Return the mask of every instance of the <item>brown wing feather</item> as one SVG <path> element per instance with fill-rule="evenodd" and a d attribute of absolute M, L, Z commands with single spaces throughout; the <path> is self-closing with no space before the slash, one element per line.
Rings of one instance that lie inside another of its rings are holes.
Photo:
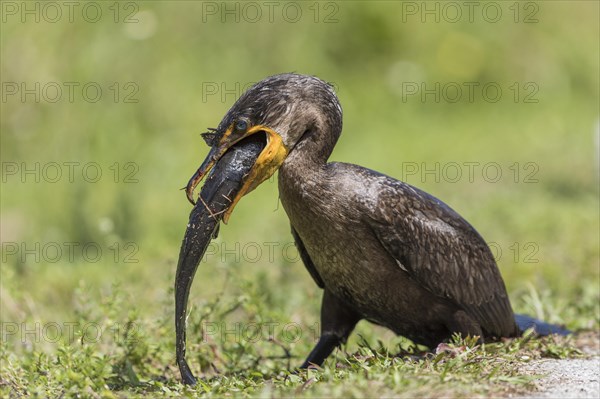
<path fill-rule="evenodd" d="M 505 336 L 513 335 L 516 330 L 513 312 L 506 291 L 504 283 L 490 249 L 474 228 L 452 209 L 436 198 L 409 185 L 386 176 L 379 193 L 377 206 L 373 207 L 375 215 L 370 221 L 372 229 L 383 246 L 416 280 L 434 294 L 448 298 L 462 307 L 478 321 L 483 329 L 488 335 Z"/>
<path fill-rule="evenodd" d="M 324 284 L 313 263 L 302 241 L 293 226 L 291 228 L 291 232 L 302 260 L 306 268 L 309 272 L 315 282 L 320 288 L 324 288 Z"/>

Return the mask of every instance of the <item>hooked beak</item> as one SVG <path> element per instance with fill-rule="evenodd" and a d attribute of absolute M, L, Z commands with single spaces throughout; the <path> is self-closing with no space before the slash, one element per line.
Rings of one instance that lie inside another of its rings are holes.
<path fill-rule="evenodd" d="M 223 135 L 218 144 L 212 147 L 209 153 L 199 168 L 189 181 L 185 189 L 188 200 L 195 205 L 193 194 L 196 187 L 210 171 L 215 164 L 230 148 L 243 139 L 257 133 L 264 133 L 266 136 L 266 145 L 257 158 L 249 173 L 244 177 L 241 188 L 235 197 L 231 200 L 231 204 L 223 216 L 223 221 L 226 225 L 235 206 L 244 195 L 250 192 L 267 179 L 279 168 L 287 156 L 289 151 L 283 143 L 281 136 L 273 130 L 265 126 L 260 125 L 254 126 L 243 132 L 235 132 L 233 123 Z"/>

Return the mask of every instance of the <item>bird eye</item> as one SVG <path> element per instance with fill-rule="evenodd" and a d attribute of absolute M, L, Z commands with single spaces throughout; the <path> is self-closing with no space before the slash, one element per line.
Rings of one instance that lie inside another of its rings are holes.
<path fill-rule="evenodd" d="M 235 125 L 235 129 L 239 131 L 245 131 L 248 127 L 248 122 L 244 120 L 238 120 Z"/>

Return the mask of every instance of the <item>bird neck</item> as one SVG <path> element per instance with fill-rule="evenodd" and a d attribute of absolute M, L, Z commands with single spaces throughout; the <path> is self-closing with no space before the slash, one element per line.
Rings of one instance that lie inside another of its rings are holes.
<path fill-rule="evenodd" d="M 292 150 L 279 169 L 280 173 L 280 180 L 283 179 L 289 183 L 296 183 L 307 182 L 307 180 L 312 180 L 312 177 L 319 174 L 320 172 L 326 165 L 328 156 L 323 154 L 319 154 L 309 150 L 308 145 L 304 145 L 300 148 L 296 148 Z"/>
<path fill-rule="evenodd" d="M 328 160 L 334 148 L 341 133 L 342 124 L 341 121 L 341 113 L 335 113 L 331 112 L 327 113 L 317 112 L 313 123 L 308 126 L 298 141 L 285 160 L 280 168 L 279 181 L 280 189 L 295 191 L 304 191 L 308 185 L 317 184 L 321 179 L 321 175 L 324 171 Z M 334 117 L 325 118 L 324 115 L 334 115 Z"/>
<path fill-rule="evenodd" d="M 341 120 L 334 120 L 330 117 L 327 118 L 323 117 L 323 113 L 319 113 L 314 122 L 308 126 L 289 155 L 290 164 L 301 165 L 305 167 L 319 167 L 326 164 L 341 134 Z"/>
<path fill-rule="evenodd" d="M 320 181 L 329 157 L 336 142 L 324 142 L 326 136 L 315 132 L 307 131 L 302 138 L 289 154 L 283 163 L 279 170 L 279 181 L 280 195 L 291 199 L 299 196 L 302 197 L 313 191 L 309 189 Z"/>
<path fill-rule="evenodd" d="M 319 188 L 323 183 L 323 179 L 326 169 L 326 162 L 321 160 L 306 156 L 302 150 L 295 154 L 293 150 L 279 169 L 278 182 L 280 200 L 292 224 L 298 224 L 303 220 L 308 218 L 308 213 L 320 199 L 322 192 Z"/>

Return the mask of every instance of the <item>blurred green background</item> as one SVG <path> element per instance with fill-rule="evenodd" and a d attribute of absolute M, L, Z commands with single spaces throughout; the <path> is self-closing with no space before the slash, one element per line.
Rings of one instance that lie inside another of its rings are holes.
<path fill-rule="evenodd" d="M 344 110 L 344 131 L 331 160 L 356 163 L 405 180 L 441 198 L 469 220 L 493 247 L 516 309 L 579 327 L 597 327 L 599 270 L 599 205 L 598 200 L 599 44 L 598 2 L 578 1 L 477 3 L 471 14 L 463 3 L 363 1 L 333 2 L 252 2 L 139 1 L 79 3 L 51 8 L 37 2 L 3 2 L 1 41 L 2 106 L 1 125 L 2 188 L 1 193 L 2 259 L 0 289 L 2 322 L 67 322 L 86 309 L 82 291 L 93 304 L 110 295 L 116 283 L 129 297 L 122 307 L 139 309 L 140 319 L 164 318 L 171 323 L 172 287 L 179 247 L 191 208 L 181 190 L 208 151 L 198 134 L 216 125 L 245 87 L 272 74 L 292 71 L 319 76 L 335 85 Z M 278 201 L 276 179 L 269 180 L 241 202 L 209 251 L 216 252 L 200 265 L 190 302 L 201 305 L 218 294 L 234 296 L 251 286 L 271 309 L 309 326 L 318 320 L 320 293 L 292 249 L 287 218 Z M 17 336 L 11 351 L 22 347 Z"/>

